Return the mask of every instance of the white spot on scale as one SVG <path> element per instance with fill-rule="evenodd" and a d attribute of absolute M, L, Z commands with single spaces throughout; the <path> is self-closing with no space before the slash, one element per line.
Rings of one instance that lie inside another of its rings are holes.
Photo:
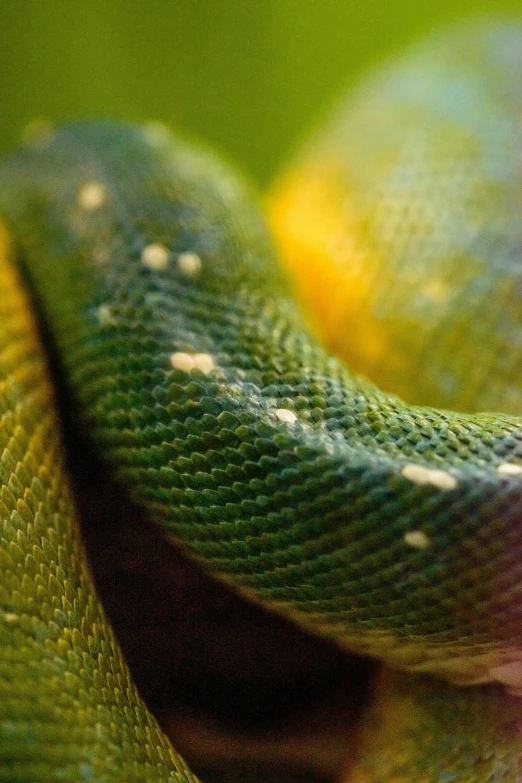
<path fill-rule="evenodd" d="M 450 490 L 456 488 L 458 483 L 456 478 L 447 471 L 439 469 L 430 469 L 418 464 L 413 463 L 409 463 L 402 468 L 401 472 L 404 477 L 413 483 L 420 485 L 430 485 L 443 490 Z"/>
<path fill-rule="evenodd" d="M 17 623 L 19 619 L 19 615 L 15 613 L 9 612 L 4 612 L 3 614 L 3 618 L 5 622 L 11 625 Z"/>
<path fill-rule="evenodd" d="M 429 537 L 423 532 L 419 530 L 413 530 L 405 533 L 404 538 L 405 543 L 410 546 L 417 549 L 426 549 L 431 545 L 431 541 Z"/>
<path fill-rule="evenodd" d="M 512 463 L 503 463 L 497 466 L 497 471 L 499 474 L 508 476 L 513 475 L 518 475 L 522 474 L 522 466 Z"/>
<path fill-rule="evenodd" d="M 77 197 L 78 204 L 84 209 L 88 211 L 93 211 L 100 208 L 104 203 L 106 199 L 106 192 L 104 187 L 100 182 L 92 181 L 83 185 L 79 191 Z"/>
<path fill-rule="evenodd" d="M 182 352 L 176 352 L 171 355 L 170 360 L 174 369 L 178 369 L 188 373 L 196 369 L 199 370 L 205 374 L 208 374 L 215 369 L 215 364 L 211 354 L 202 353 L 190 354 Z"/>
<path fill-rule="evenodd" d="M 196 366 L 196 368 L 203 372 L 203 373 L 208 374 L 215 369 L 214 361 L 211 355 L 204 353 L 195 354 L 194 359 Z"/>
<path fill-rule="evenodd" d="M 288 409 L 283 408 L 275 409 L 275 414 L 277 418 L 281 421 L 289 423 L 293 423 L 297 421 L 297 417 L 295 413 Z"/>
<path fill-rule="evenodd" d="M 182 352 L 176 352 L 171 355 L 170 360 L 173 368 L 178 369 L 187 373 L 192 371 L 196 366 L 193 356 L 189 354 Z"/>
<path fill-rule="evenodd" d="M 177 258 L 178 269 L 187 277 L 191 278 L 196 276 L 200 272 L 202 265 L 201 258 L 195 252 L 187 252 L 180 254 Z"/>
<path fill-rule="evenodd" d="M 146 246 L 143 250 L 141 256 L 142 262 L 151 269 L 155 271 L 159 271 L 165 269 L 168 264 L 170 256 L 169 250 L 163 245 L 159 243 L 154 243 Z"/>

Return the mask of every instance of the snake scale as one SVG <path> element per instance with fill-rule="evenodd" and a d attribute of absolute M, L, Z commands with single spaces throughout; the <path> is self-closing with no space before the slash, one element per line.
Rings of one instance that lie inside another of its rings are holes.
<path fill-rule="evenodd" d="M 0 162 L 1 255 L 0 349 L 0 781 L 86 783 L 196 780 L 138 696 L 93 586 L 67 485 L 51 387 L 31 308 L 36 299 L 82 422 L 119 484 L 177 546 L 243 595 L 359 654 L 379 658 L 386 664 L 363 722 L 359 750 L 344 779 L 359 783 L 520 781 L 522 773 L 521 701 L 522 681 L 522 433 L 519 389 L 522 220 L 522 24 L 517 19 L 468 23 L 437 36 L 367 78 L 275 187 L 268 206 L 291 276 L 301 262 L 300 297 L 323 313 L 322 339 L 390 391 L 383 391 L 326 350 L 303 320 L 260 213 L 243 183 L 219 160 L 157 127 L 97 121 L 64 125 L 32 138 Z"/>

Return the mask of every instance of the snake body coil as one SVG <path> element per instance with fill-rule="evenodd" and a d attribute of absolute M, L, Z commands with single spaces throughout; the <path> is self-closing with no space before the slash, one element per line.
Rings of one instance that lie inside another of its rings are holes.
<path fill-rule="evenodd" d="M 262 220 L 243 188 L 219 162 L 157 129 L 95 122 L 63 127 L 3 160 L 0 170 L 0 208 L 53 338 L 83 420 L 118 480 L 174 541 L 237 589 L 360 653 L 372 655 L 402 669 L 439 675 L 458 684 L 506 682 L 513 690 L 522 687 L 522 420 L 504 414 L 463 414 L 408 405 L 354 374 L 316 342 L 291 299 Z M 18 336 L 17 313 L 26 309 L 10 292 L 2 301 L 5 426 L 2 430 L 3 469 L 0 616 L 1 641 L 0 688 L 8 688 L 0 706 L 0 780 L 168 780 L 189 775 L 144 711 L 93 596 L 60 490 L 55 488 L 56 449 L 46 393 L 36 376 L 33 344 Z M 516 726 L 517 702 L 496 685 L 464 690 L 461 697 L 451 685 L 431 686 L 431 679 L 403 677 L 390 697 L 411 735 L 412 757 L 364 761 L 355 775 L 360 781 L 422 779 L 482 781 L 503 765 L 499 780 L 516 780 L 522 764 Z M 471 740 L 456 731 L 467 713 L 477 722 Z M 458 745 L 440 737 L 440 720 L 445 711 Z M 31 681 L 38 684 L 38 708 L 27 701 Z M 427 752 L 419 752 L 411 724 L 423 733 Z M 418 683 L 418 703 L 410 705 L 410 682 Z"/>

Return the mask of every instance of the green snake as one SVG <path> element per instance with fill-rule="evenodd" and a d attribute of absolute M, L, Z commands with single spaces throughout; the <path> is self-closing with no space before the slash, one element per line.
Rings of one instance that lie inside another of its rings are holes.
<path fill-rule="evenodd" d="M 321 337 L 360 366 L 364 359 L 383 387 L 401 391 L 407 402 L 353 372 L 319 343 L 296 305 L 260 211 L 243 183 L 217 158 L 156 127 L 97 121 L 65 125 L 33 137 L 0 163 L 0 212 L 3 217 L 0 316 L 0 782 L 189 781 L 195 779 L 140 699 L 94 589 L 68 488 L 49 379 L 31 307 L 34 299 L 82 425 L 123 490 L 178 547 L 244 596 L 356 653 L 379 658 L 385 663 L 344 780 L 359 783 L 519 781 L 522 773 L 522 531 L 522 435 L 518 368 L 521 354 L 522 144 L 522 22 L 490 20 L 452 29 L 369 77 L 297 160 L 268 201 L 289 268 L 307 262 L 301 298 L 318 301 L 330 322 Z M 417 407 L 429 398 L 446 408 Z M 335 288 L 327 294 L 322 284 L 331 276 Z M 408 372 L 414 387 L 401 388 Z"/>

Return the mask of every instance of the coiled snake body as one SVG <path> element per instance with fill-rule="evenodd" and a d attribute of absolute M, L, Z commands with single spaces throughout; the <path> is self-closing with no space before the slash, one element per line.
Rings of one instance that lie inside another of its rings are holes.
<path fill-rule="evenodd" d="M 157 129 L 94 122 L 68 125 L 33 140 L 0 164 L 0 206 L 7 228 L 2 238 L 1 365 L 0 714 L 0 781 L 154 781 L 191 779 L 191 774 L 140 702 L 93 590 L 64 484 L 49 389 L 28 307 L 7 257 L 16 253 L 37 297 L 83 420 L 119 481 L 171 539 L 241 592 L 358 653 L 374 656 L 411 674 L 389 675 L 368 718 L 352 779 L 359 781 L 519 781 L 522 765 L 518 693 L 522 687 L 522 430 L 517 415 L 459 412 L 410 405 L 355 374 L 317 343 L 293 302 L 261 217 L 241 185 L 222 163 Z M 311 258 L 312 294 L 336 328 L 347 318 L 335 349 L 370 356 L 370 369 L 400 379 L 420 312 L 433 320 L 427 346 L 412 357 L 420 397 L 433 390 L 449 404 L 461 400 L 469 411 L 493 403 L 517 414 L 520 323 L 522 28 L 516 23 L 462 27 L 366 85 L 339 124 L 312 148 L 273 197 L 272 208 L 287 258 Z M 439 323 L 458 325 L 457 310 L 468 298 L 474 308 L 461 324 L 479 326 L 480 348 L 496 360 L 478 380 L 461 356 L 462 329 L 450 342 Z M 325 236 L 346 238 L 351 220 L 358 232 L 347 267 L 325 266 Z M 493 366 L 507 379 L 508 392 L 484 390 Z M 418 267 L 403 268 L 404 256 L 416 255 L 429 280 L 420 292 Z M 405 315 L 402 293 L 409 285 L 418 298 Z M 343 190 L 347 183 L 361 199 L 353 211 Z M 351 314 L 362 309 L 361 349 Z M 385 287 L 404 318 L 389 315 Z M 334 294 L 324 295 L 321 276 L 334 278 Z M 433 181 L 453 184 L 439 193 L 426 172 L 434 164 Z M 397 353 L 391 343 L 394 323 L 400 323 Z M 458 295 L 445 294 L 450 277 L 455 277 Z M 372 280 L 379 292 L 364 311 Z M 339 190 L 343 207 L 329 210 Z M 447 370 L 441 357 L 445 342 L 450 360 Z M 501 305 L 486 309 L 494 292 Z M 468 374 L 473 392 L 463 390 Z"/>

